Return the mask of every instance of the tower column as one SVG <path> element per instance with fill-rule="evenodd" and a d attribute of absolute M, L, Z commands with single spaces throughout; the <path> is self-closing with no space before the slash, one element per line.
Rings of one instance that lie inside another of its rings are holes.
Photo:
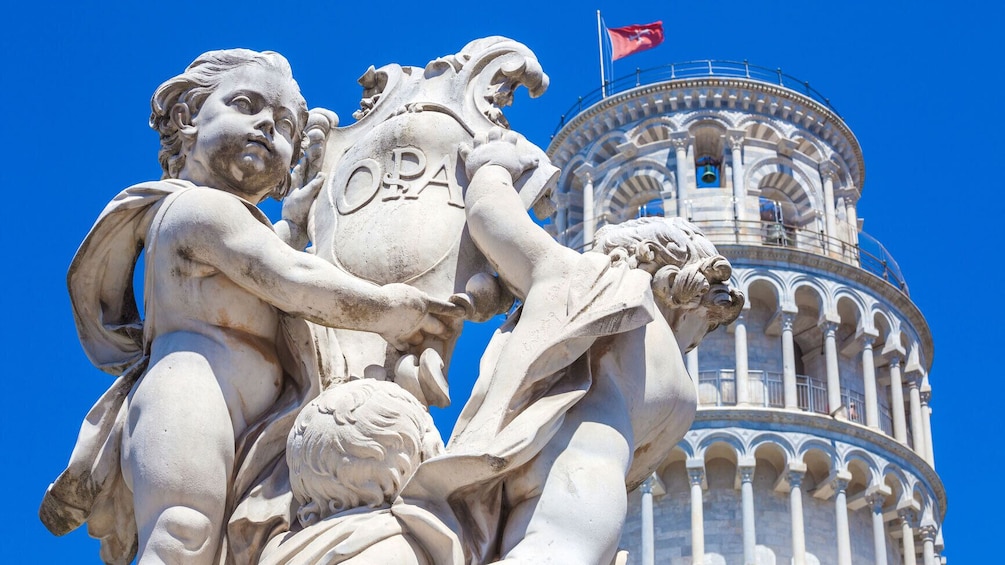
<path fill-rule="evenodd" d="M 742 131 L 729 131 L 727 137 L 727 142 L 731 151 L 734 216 L 737 222 L 742 222 L 745 220 L 745 204 L 744 169 L 742 161 L 742 147 L 746 132 Z"/>
<path fill-rule="evenodd" d="M 864 389 L 866 425 L 873 428 L 880 429 L 878 405 L 878 398 L 873 349 L 873 344 L 876 336 L 867 334 L 863 334 L 862 338 L 862 360 Z"/>
<path fill-rule="evenodd" d="M 912 437 L 914 446 L 914 451 L 922 457 L 927 459 L 927 445 L 923 427 L 922 410 L 920 392 L 920 388 L 922 377 L 920 373 L 913 372 L 906 375 L 909 394 L 910 412 Z"/>
<path fill-rule="evenodd" d="M 740 483 L 742 511 L 742 530 L 744 565 L 756 565 L 756 543 L 754 497 L 752 484 L 755 468 L 754 460 L 746 463 L 741 463 L 737 468 L 737 478 Z"/>
<path fill-rule="evenodd" d="M 878 490 L 866 496 L 866 501 L 871 511 L 872 517 L 872 525 L 875 560 L 875 565 L 887 565 L 887 557 L 886 534 L 883 513 L 883 508 L 886 497 L 883 492 Z"/>
<path fill-rule="evenodd" d="M 795 316 L 793 312 L 781 311 L 780 316 L 783 365 L 783 391 L 785 408 L 794 410 L 798 409 L 798 396 L 796 382 L 793 325 Z"/>
<path fill-rule="evenodd" d="M 748 358 L 747 338 L 745 318 L 748 310 L 742 310 L 734 323 L 735 361 L 735 377 L 736 397 L 737 405 L 746 405 L 750 404 L 750 390 L 749 381 Z"/>
<path fill-rule="evenodd" d="M 641 561 L 642 565 L 655 565 L 654 525 L 653 506 L 653 477 L 651 476 L 644 481 L 640 487 L 641 495 Z"/>
<path fill-rule="evenodd" d="M 903 561 L 903 565 L 917 565 L 914 537 L 913 525 L 916 520 L 916 511 L 912 508 L 903 508 L 898 511 L 902 533 Z"/>
<path fill-rule="evenodd" d="M 935 550 L 935 541 L 937 533 L 937 527 L 933 524 L 925 524 L 920 527 L 919 532 L 923 545 L 922 551 L 923 559 L 923 565 L 936 565 Z"/>
<path fill-rule="evenodd" d="M 676 173 L 676 215 L 681 218 L 688 219 L 686 214 L 685 201 L 689 194 L 687 183 L 687 150 L 690 140 L 690 136 L 686 132 L 671 135 L 671 141 L 675 149 L 676 161 L 675 159 Z"/>
<path fill-rule="evenodd" d="M 832 321 L 826 321 L 821 324 L 825 339 L 824 347 L 825 351 L 828 404 L 828 410 L 831 415 L 841 419 L 846 419 L 846 413 L 842 405 L 836 336 L 838 324 Z"/>
<path fill-rule="evenodd" d="M 583 249 L 586 250 L 592 249 L 592 245 L 596 228 L 596 216 L 594 208 L 594 188 L 592 174 L 586 172 L 586 180 L 583 190 Z"/>
<path fill-rule="evenodd" d="M 858 226 L 857 211 L 856 207 L 858 199 L 860 195 L 857 189 L 850 187 L 843 192 L 847 221 L 849 225 L 849 235 L 850 239 L 848 243 L 854 246 L 858 244 Z"/>
<path fill-rule="evenodd" d="M 792 461 L 788 465 L 775 490 L 779 490 L 783 478 L 789 491 L 792 538 L 792 565 L 806 565 L 805 531 L 802 496 L 802 483 L 806 470 L 806 465 L 801 462 Z"/>
<path fill-rule="evenodd" d="M 901 372 L 901 358 L 898 353 L 894 352 L 890 357 L 889 369 L 890 373 L 891 407 L 893 414 L 894 439 L 906 445 L 907 441 L 906 420 L 903 393 L 903 384 Z"/>
<path fill-rule="evenodd" d="M 935 464 L 933 439 L 932 437 L 931 418 L 932 410 L 930 405 L 931 393 L 931 388 L 927 386 L 922 387 L 920 396 L 922 407 L 922 419 L 926 448 L 925 459 L 934 470 Z"/>
<path fill-rule="evenodd" d="M 819 168 L 823 185 L 824 201 L 825 225 L 826 234 L 829 238 L 833 238 L 825 241 L 825 249 L 830 250 L 833 246 L 831 242 L 837 240 L 835 208 L 834 180 L 837 175 L 837 171 L 834 165 L 829 162 L 821 163 Z"/>
<path fill-rule="evenodd" d="M 840 471 L 833 480 L 832 484 L 835 494 L 836 530 L 838 557 L 838 565 L 851 565 L 851 547 L 848 517 L 848 511 L 846 489 L 852 476 L 846 471 Z"/>
<path fill-rule="evenodd" d="M 691 517 L 691 527 L 692 565 L 704 565 L 704 560 L 703 500 L 702 495 L 703 483 L 705 479 L 704 461 L 700 459 L 689 459 L 686 464 L 690 487 Z"/>

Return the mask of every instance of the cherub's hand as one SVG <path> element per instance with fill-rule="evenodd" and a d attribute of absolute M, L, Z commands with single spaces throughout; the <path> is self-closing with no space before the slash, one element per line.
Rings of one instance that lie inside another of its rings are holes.
<path fill-rule="evenodd" d="M 311 207 L 316 199 L 324 182 L 325 174 L 318 172 L 311 181 L 300 187 L 294 188 L 283 201 L 282 212 L 282 219 L 288 222 L 300 230 L 305 232 L 308 217 Z"/>
<path fill-rule="evenodd" d="M 398 350 L 405 351 L 411 346 L 417 346 L 430 337 L 446 340 L 456 335 L 462 326 L 464 314 L 464 308 L 449 302 L 432 298 L 424 292 L 409 285 L 396 283 L 383 286 L 382 290 L 386 293 L 391 309 L 390 317 L 395 318 L 387 324 L 387 329 L 380 334 Z"/>
<path fill-rule="evenodd" d="M 539 161 L 536 157 L 518 152 L 517 146 L 520 136 L 511 130 L 505 130 L 499 127 L 494 127 L 485 133 L 476 135 L 473 140 L 473 147 L 466 144 L 461 144 L 459 151 L 465 166 L 465 171 L 469 180 L 473 178 L 475 173 L 482 167 L 488 165 L 498 165 L 507 170 L 515 181 L 519 177 L 527 170 L 538 165 Z"/>

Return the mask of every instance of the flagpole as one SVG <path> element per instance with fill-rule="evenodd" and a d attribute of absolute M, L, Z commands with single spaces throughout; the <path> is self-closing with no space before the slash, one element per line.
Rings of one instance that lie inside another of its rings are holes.
<path fill-rule="evenodd" d="M 606 98 L 606 93 L 605 64 L 603 49 L 602 29 L 601 18 L 601 12 L 598 8 L 597 12 L 598 42 L 600 57 L 600 66 L 601 84 L 602 98 Z"/>

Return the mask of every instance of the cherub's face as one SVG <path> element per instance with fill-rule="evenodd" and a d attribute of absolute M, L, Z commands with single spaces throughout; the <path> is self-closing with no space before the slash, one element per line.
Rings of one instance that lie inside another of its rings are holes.
<path fill-rule="evenodd" d="M 281 184 L 289 173 L 296 140 L 301 126 L 298 122 L 298 109 L 304 103 L 295 82 L 272 69 L 258 64 L 247 64 L 227 72 L 220 84 L 207 98 L 191 121 L 196 130 L 195 141 L 185 159 L 195 161 L 209 176 L 205 183 L 216 188 L 228 189 L 256 201 Z"/>

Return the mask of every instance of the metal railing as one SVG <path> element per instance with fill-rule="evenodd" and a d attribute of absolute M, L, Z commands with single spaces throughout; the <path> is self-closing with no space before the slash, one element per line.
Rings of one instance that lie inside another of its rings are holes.
<path fill-rule="evenodd" d="M 827 398 L 827 389 L 825 381 L 804 375 L 796 375 L 797 406 L 802 410 L 822 414 L 830 414 Z"/>
<path fill-rule="evenodd" d="M 804 81 L 782 72 L 780 68 L 763 67 L 750 64 L 746 61 L 712 60 L 696 60 L 677 63 L 646 69 L 637 68 L 635 72 L 606 82 L 603 88 L 598 88 L 579 98 L 561 117 L 560 121 L 553 133 L 552 138 L 560 131 L 567 121 L 598 102 L 609 96 L 648 84 L 682 79 L 716 77 L 749 79 L 782 87 L 809 98 L 823 105 L 839 117 L 840 115 L 829 99 L 810 86 L 809 81 Z"/>
<path fill-rule="evenodd" d="M 696 225 L 714 244 L 738 244 L 788 248 L 807 251 L 831 257 L 856 266 L 879 277 L 909 296 L 909 288 L 897 263 L 889 252 L 876 239 L 864 232 L 860 232 L 858 245 L 828 235 L 823 232 L 777 222 L 755 221 L 743 221 L 731 219 L 716 220 L 691 220 L 692 224 Z M 555 235 L 559 242 L 566 241 L 572 236 L 582 233 L 583 224 L 579 223 Z M 598 228 L 606 224 L 609 217 L 605 215 L 595 219 L 594 225 Z M 579 245 L 573 248 L 582 251 L 587 246 Z"/>

